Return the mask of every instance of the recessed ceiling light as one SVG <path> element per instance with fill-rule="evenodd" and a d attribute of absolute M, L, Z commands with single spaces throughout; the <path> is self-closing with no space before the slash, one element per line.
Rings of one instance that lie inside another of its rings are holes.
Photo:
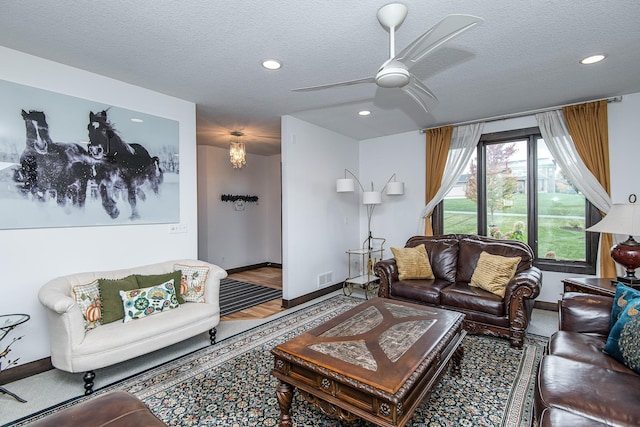
<path fill-rule="evenodd" d="M 280 61 L 275 59 L 267 59 L 262 62 L 262 66 L 267 69 L 272 70 L 276 70 L 281 69 L 282 65 Z"/>
<path fill-rule="evenodd" d="M 585 58 L 580 61 L 581 64 L 586 64 L 584 65 L 593 64 L 599 62 L 605 59 L 607 55 L 601 54 L 596 54 L 598 55 L 593 55 Z"/>
<path fill-rule="evenodd" d="M 142 119 L 136 118 L 131 118 L 131 121 L 137 123 L 142 123 L 143 121 Z"/>
<path fill-rule="evenodd" d="M 358 115 L 363 116 L 367 116 L 371 114 L 371 111 L 367 110 L 363 110 L 358 112 Z"/>

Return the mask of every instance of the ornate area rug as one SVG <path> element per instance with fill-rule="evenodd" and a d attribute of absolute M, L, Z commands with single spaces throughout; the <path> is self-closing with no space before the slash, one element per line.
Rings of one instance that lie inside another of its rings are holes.
<path fill-rule="evenodd" d="M 353 298 L 337 296 L 325 301 L 275 320 L 163 365 L 96 391 L 93 395 L 99 395 L 115 389 L 126 390 L 144 401 L 157 416 L 170 426 L 278 426 L 280 412 L 275 393 L 277 380 L 269 375 L 274 361 L 269 349 L 334 317 L 362 301 Z M 528 336 L 522 351 L 511 349 L 508 341 L 478 336 L 466 336 L 464 344 L 464 354 L 461 377 L 455 377 L 447 373 L 433 392 L 416 411 L 409 426 L 529 426 L 532 414 L 533 388 L 537 368 L 546 339 Z M 298 397 L 297 392 L 292 407 L 294 426 L 372 426 L 363 420 L 348 424 L 328 418 Z M 88 399 L 81 397 L 12 425 L 25 425 L 49 414 Z"/>

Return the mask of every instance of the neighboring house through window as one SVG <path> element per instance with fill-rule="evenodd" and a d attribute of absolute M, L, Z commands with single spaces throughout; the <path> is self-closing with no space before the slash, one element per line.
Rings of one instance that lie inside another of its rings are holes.
<path fill-rule="evenodd" d="M 519 240 L 529 244 L 536 255 L 535 264 L 545 270 L 589 274 L 595 274 L 598 234 L 584 231 L 588 227 L 600 220 L 600 214 L 569 180 L 553 158 L 541 136 L 539 128 L 532 128 L 481 135 L 475 155 L 456 184 L 438 206 L 434 214 L 434 228 L 437 234 L 459 233 L 478 234 L 497 238 Z"/>

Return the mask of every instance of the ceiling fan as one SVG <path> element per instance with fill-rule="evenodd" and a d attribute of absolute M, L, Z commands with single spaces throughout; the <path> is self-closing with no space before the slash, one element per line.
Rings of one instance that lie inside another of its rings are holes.
<path fill-rule="evenodd" d="M 447 16 L 411 43 L 399 53 L 395 55 L 395 29 L 401 25 L 406 17 L 408 10 L 406 5 L 398 3 L 393 3 L 384 6 L 378 10 L 377 17 L 381 25 L 389 30 L 389 59 L 382 64 L 374 77 L 365 78 L 336 83 L 293 89 L 296 93 L 364 83 L 374 83 L 380 87 L 389 88 L 400 88 L 411 97 L 428 113 L 428 104 L 438 101 L 437 97 L 417 78 L 408 70 L 414 65 L 441 45 L 464 32 L 484 22 L 484 19 L 476 16 L 455 14 Z"/>

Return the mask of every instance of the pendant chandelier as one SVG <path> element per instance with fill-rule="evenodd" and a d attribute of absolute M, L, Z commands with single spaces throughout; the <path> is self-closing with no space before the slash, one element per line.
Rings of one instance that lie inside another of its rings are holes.
<path fill-rule="evenodd" d="M 230 161 L 234 168 L 242 168 L 246 163 L 246 153 L 245 144 L 242 142 L 240 142 L 240 138 L 244 135 L 242 132 L 236 131 L 231 132 L 232 137 L 230 143 Z"/>

